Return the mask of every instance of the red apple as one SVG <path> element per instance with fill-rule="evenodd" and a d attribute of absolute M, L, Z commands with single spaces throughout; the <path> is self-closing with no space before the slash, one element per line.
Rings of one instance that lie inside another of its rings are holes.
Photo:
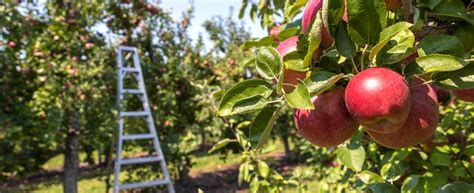
<path fill-rule="evenodd" d="M 308 110 L 296 109 L 294 115 L 294 121 L 300 135 L 315 145 L 325 147 L 329 147 L 339 145 L 354 135 L 357 131 L 358 125 L 352 118 L 346 108 L 344 102 L 344 96 L 345 88 L 339 87 L 331 91 L 327 92 L 314 97 L 311 100 L 315 107 L 313 110 Z"/>
<path fill-rule="evenodd" d="M 387 68 L 370 68 L 359 73 L 350 80 L 347 86 L 345 97 L 347 108 L 356 121 L 357 121 L 368 130 L 380 133 L 391 133 L 401 128 L 404 124 L 410 111 L 411 103 L 411 98 L 409 86 L 403 77 L 399 74 Z"/>
<path fill-rule="evenodd" d="M 323 0 L 310 0 L 307 4 L 303 12 L 302 23 L 302 33 L 306 33 L 309 31 L 308 28 L 313 20 L 313 19 L 317 13 L 321 8 L 323 4 Z M 325 26 L 323 24 L 321 32 L 321 46 L 325 48 L 332 46 L 333 40 L 331 36 L 328 32 Z"/>
<path fill-rule="evenodd" d="M 282 42 L 280 42 L 276 49 L 278 53 L 279 53 L 282 58 L 287 54 L 291 52 L 296 51 L 297 49 L 298 36 L 294 36 L 287 39 Z"/>
<path fill-rule="evenodd" d="M 274 39 L 274 41 L 278 42 L 281 40 L 278 37 L 279 32 L 280 34 L 281 29 L 281 25 L 277 25 L 275 26 L 270 30 L 269 35 L 270 36 Z"/>
<path fill-rule="evenodd" d="M 289 93 L 293 91 L 297 83 L 298 79 L 300 80 L 304 80 L 306 77 L 306 72 L 301 72 L 285 68 L 283 74 L 283 91 L 284 89 L 285 93 Z"/>
<path fill-rule="evenodd" d="M 430 85 L 425 83 L 421 78 L 413 78 L 411 84 L 410 90 L 412 95 L 411 108 L 408 118 L 402 128 L 399 129 L 392 133 L 380 133 L 367 130 L 367 133 L 380 145 L 390 148 L 404 148 L 414 146 L 423 142 L 429 139 L 432 137 L 437 127 L 439 119 L 438 104 L 436 93 L 434 89 Z"/>
<path fill-rule="evenodd" d="M 385 0 L 386 8 L 389 10 L 394 10 L 402 8 L 402 0 Z"/>
<path fill-rule="evenodd" d="M 10 41 L 9 43 L 8 41 L 8 46 L 12 47 L 13 49 L 16 45 L 16 43 L 12 41 Z"/>
<path fill-rule="evenodd" d="M 470 102 L 474 102 L 474 89 L 465 89 L 461 90 L 452 90 L 452 92 L 457 98 L 461 100 Z"/>

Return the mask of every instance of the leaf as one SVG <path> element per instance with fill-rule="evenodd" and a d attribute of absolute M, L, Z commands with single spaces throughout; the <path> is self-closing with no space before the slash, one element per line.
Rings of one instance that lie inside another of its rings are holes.
<path fill-rule="evenodd" d="M 469 22 L 469 18 L 467 14 L 466 13 L 464 5 L 462 1 L 460 0 L 441 0 L 441 2 L 431 11 L 433 12 L 437 15 L 444 16 L 453 17 L 463 19 Z"/>
<path fill-rule="evenodd" d="M 418 192 L 422 193 L 425 192 L 424 189 L 425 181 L 422 175 L 411 175 L 405 179 L 401 188 L 401 191 L 405 193 L 413 193 Z"/>
<path fill-rule="evenodd" d="M 392 182 L 400 178 L 401 176 L 404 172 L 404 170 L 402 170 L 398 164 L 391 163 L 387 163 L 383 165 L 383 166 L 380 173 L 383 178 L 388 181 L 392 181 Z"/>
<path fill-rule="evenodd" d="M 308 90 L 306 86 L 303 81 L 299 80 L 298 81 L 296 87 L 291 93 L 287 94 L 285 94 L 285 98 L 289 105 L 294 108 L 303 109 L 314 109 L 314 107 L 310 99 L 311 98 Z"/>
<path fill-rule="evenodd" d="M 454 27 L 454 33 L 453 35 L 455 36 L 462 42 L 464 49 L 465 52 L 468 53 L 474 48 L 474 33 L 472 33 L 474 30 L 474 26 L 466 22 L 458 22 Z"/>
<path fill-rule="evenodd" d="M 426 8 L 433 9 L 442 1 L 440 0 L 416 0 L 416 3 L 417 7 L 422 7 Z"/>
<path fill-rule="evenodd" d="M 232 108 L 232 112 L 235 114 L 243 114 L 255 111 L 261 109 L 265 107 L 267 103 L 267 100 L 262 96 L 260 95 L 256 95 L 254 96 L 237 101 Z"/>
<path fill-rule="evenodd" d="M 345 8 L 344 1 L 340 0 L 324 0 L 323 3 L 322 13 L 323 21 L 324 24 L 328 30 L 329 33 L 332 37 L 336 37 L 336 30 L 344 14 Z"/>
<path fill-rule="evenodd" d="M 370 60 L 373 60 L 380 50 L 385 47 L 385 46 L 394 36 L 403 31 L 408 29 L 413 25 L 407 22 L 399 22 L 383 30 L 380 34 L 379 41 L 371 50 L 369 57 Z"/>
<path fill-rule="evenodd" d="M 259 95 L 265 98 L 269 97 L 272 93 L 272 85 L 264 80 L 254 79 L 249 79 L 236 84 L 225 93 L 221 100 L 217 114 L 220 116 L 227 116 L 231 115 L 236 114 L 233 110 L 237 102 Z"/>
<path fill-rule="evenodd" d="M 464 58 L 464 52 L 463 45 L 459 39 L 455 36 L 452 36 L 444 34 L 438 34 L 436 35 L 429 35 L 422 39 L 418 46 L 418 55 L 420 56 L 424 56 L 437 53 L 438 54 L 445 54 L 454 56 L 460 58 Z"/>
<path fill-rule="evenodd" d="M 256 61 L 256 65 L 258 73 L 264 78 L 268 79 L 272 79 L 277 78 L 277 76 L 281 73 L 283 66 L 283 61 L 278 53 L 275 48 L 271 47 L 262 47 L 257 54 Z"/>
<path fill-rule="evenodd" d="M 270 170 L 269 166 L 264 162 L 260 160 L 258 160 L 257 163 L 257 171 L 260 176 L 265 179 L 269 176 Z"/>
<path fill-rule="evenodd" d="M 366 171 L 362 171 L 359 175 L 358 173 L 358 178 L 366 184 L 368 185 L 376 183 L 382 183 L 384 182 L 383 178 L 379 175 L 370 171 L 364 170 Z"/>
<path fill-rule="evenodd" d="M 458 70 L 454 71 L 446 72 L 442 72 L 436 73 L 432 75 L 432 78 L 435 82 L 435 84 L 443 88 L 448 89 L 470 89 L 474 88 L 474 63 L 471 63 L 466 66 Z"/>
<path fill-rule="evenodd" d="M 236 142 L 238 141 L 234 140 L 226 138 L 227 139 L 224 139 L 216 143 L 208 152 L 209 153 L 213 153 L 215 151 L 224 147 L 228 144 L 232 142 Z"/>
<path fill-rule="evenodd" d="M 335 34 L 335 44 L 336 48 L 341 55 L 347 58 L 351 58 L 354 56 L 357 51 L 357 47 L 356 46 L 350 37 L 348 33 L 346 24 L 344 22 L 340 22 L 337 26 L 337 28 Z"/>
<path fill-rule="evenodd" d="M 239 170 L 238 183 L 241 184 L 241 182 L 247 179 L 249 175 L 249 166 L 248 162 L 247 162 L 240 164 Z"/>
<path fill-rule="evenodd" d="M 425 72 L 441 72 L 452 71 L 460 69 L 464 67 L 465 66 L 465 62 L 458 59 L 452 56 L 446 55 L 436 54 L 432 54 L 430 55 L 429 55 L 417 58 L 416 61 L 417 65 L 422 68 Z"/>
<path fill-rule="evenodd" d="M 303 60 L 299 59 L 290 59 L 284 62 L 286 68 L 296 71 L 300 72 L 304 72 L 309 70 L 309 67 L 304 65 L 303 62 Z"/>
<path fill-rule="evenodd" d="M 296 2 L 289 6 L 286 10 L 284 16 L 286 20 L 291 21 L 295 14 L 303 8 L 306 4 L 308 0 L 296 0 Z"/>
<path fill-rule="evenodd" d="M 413 33 L 408 29 L 406 29 L 393 36 L 387 43 L 378 53 L 374 60 L 377 65 L 391 64 L 396 63 L 402 61 L 409 56 L 414 52 L 414 47 L 415 37 Z"/>
<path fill-rule="evenodd" d="M 247 67 L 251 65 L 256 63 L 256 57 L 252 56 L 253 57 L 247 58 L 242 62 L 242 67 Z"/>
<path fill-rule="evenodd" d="M 267 36 L 259 39 L 257 39 L 247 41 L 242 45 L 242 49 L 245 50 L 247 50 L 254 47 L 259 47 L 272 45 L 273 41 L 273 37 Z"/>
<path fill-rule="evenodd" d="M 464 192 L 466 193 L 474 191 L 474 185 L 466 183 L 466 182 L 465 182 L 458 181 L 454 182 L 447 184 L 441 188 L 442 189 L 437 192 L 439 193 L 457 193 Z"/>
<path fill-rule="evenodd" d="M 247 0 L 243 0 L 242 6 L 241 7 L 239 11 L 239 16 L 238 14 L 239 19 L 242 19 L 245 14 L 245 9 L 246 11 L 247 5 L 248 5 Z"/>
<path fill-rule="evenodd" d="M 379 184 L 374 184 L 369 186 L 369 189 L 374 193 L 400 193 L 400 190 L 395 186 L 391 184 L 385 183 L 377 183 Z"/>
<path fill-rule="evenodd" d="M 387 23 L 386 14 L 387 16 L 387 11 L 383 0 L 351 0 L 347 2 L 347 11 L 348 19 L 349 33 L 352 39 L 356 44 L 361 45 L 368 43 L 374 45 L 379 38 L 379 33 L 386 27 Z"/>
<path fill-rule="evenodd" d="M 432 152 L 430 156 L 430 161 L 433 165 L 438 166 L 450 166 L 451 162 L 451 156 L 449 154 L 437 152 Z"/>
<path fill-rule="evenodd" d="M 271 131 L 280 111 L 282 107 L 280 107 L 271 106 L 263 109 L 257 116 L 252 124 L 250 131 L 249 142 L 250 140 L 251 145 L 255 147 L 255 149 L 260 149 L 268 140 L 270 136 Z"/>
<path fill-rule="evenodd" d="M 365 160 L 365 151 L 363 147 L 359 145 L 354 145 L 350 144 L 348 145 L 343 147 L 339 147 L 336 152 L 337 153 L 337 157 L 342 163 L 342 164 L 351 169 L 357 172 L 361 171 Z"/>
<path fill-rule="evenodd" d="M 309 92 L 310 92 L 311 96 L 314 96 L 324 92 L 326 90 L 333 86 L 335 83 L 344 77 L 344 74 L 337 74 L 337 75 L 333 73 L 324 71 L 318 71 L 313 73 L 307 78 L 304 81 L 307 86 Z"/>
<path fill-rule="evenodd" d="M 442 186 L 448 182 L 448 177 L 446 173 L 441 171 L 436 170 L 432 170 L 424 174 L 423 176 L 426 182 L 425 183 L 425 191 L 428 192 L 436 192 L 439 188 L 440 190 Z"/>
<path fill-rule="evenodd" d="M 296 35 L 298 34 L 296 33 L 300 30 L 299 27 L 288 27 L 278 33 L 277 37 L 279 38 L 277 39 L 283 40 L 287 39 Z"/>
<path fill-rule="evenodd" d="M 323 26 L 322 21 L 321 14 L 319 11 L 316 15 L 316 18 L 313 23 L 310 31 L 308 35 L 308 47 L 306 55 L 304 57 L 303 61 L 303 65 L 306 67 L 310 66 L 312 61 L 314 51 L 319 47 L 321 40 L 321 31 Z"/>

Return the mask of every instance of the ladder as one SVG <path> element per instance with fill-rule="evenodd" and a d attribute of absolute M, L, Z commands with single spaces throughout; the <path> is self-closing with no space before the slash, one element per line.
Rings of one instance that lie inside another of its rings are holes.
<path fill-rule="evenodd" d="M 118 95 L 117 99 L 119 114 L 118 140 L 117 153 L 114 169 L 114 179 L 113 192 L 117 193 L 121 190 L 139 188 L 150 187 L 164 185 L 168 185 L 168 192 L 173 193 L 175 192 L 171 180 L 157 135 L 152 115 L 150 110 L 141 68 L 137 48 L 135 47 L 119 46 L 117 53 L 117 65 L 118 69 L 117 76 L 117 83 Z M 119 181 L 121 166 L 126 165 L 149 163 L 151 162 L 159 162 L 165 179 L 163 179 L 122 184 Z M 122 159 L 122 147 L 124 141 L 129 141 L 131 140 L 153 140 L 154 148 L 156 155 L 146 157 Z M 128 117 L 140 117 L 145 118 L 148 127 L 149 133 L 137 134 L 124 134 L 124 118 Z M 125 94 L 137 95 L 140 99 L 143 106 L 143 111 L 131 111 L 127 112 L 122 110 L 124 97 Z M 126 73 L 133 73 L 138 85 L 138 89 L 123 88 L 123 84 Z M 133 61 L 133 66 L 125 66 L 124 61 L 124 52 L 131 54 Z"/>

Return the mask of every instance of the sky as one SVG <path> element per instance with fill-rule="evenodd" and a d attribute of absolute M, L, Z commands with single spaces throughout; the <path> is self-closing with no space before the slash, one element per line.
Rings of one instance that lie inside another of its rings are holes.
<path fill-rule="evenodd" d="M 205 29 L 201 26 L 206 20 L 210 19 L 214 16 L 220 16 L 224 18 L 228 17 L 230 13 L 230 8 L 233 7 L 232 18 L 236 21 L 240 21 L 251 34 L 255 38 L 263 37 L 267 35 L 267 33 L 260 25 L 258 20 L 252 21 L 248 14 L 248 8 L 246 14 L 242 20 L 238 19 L 238 14 L 242 1 L 243 0 L 194 0 L 194 17 L 191 21 L 191 25 L 189 29 L 189 34 L 192 39 L 197 39 L 200 33 L 202 34 L 205 39 L 208 38 L 205 34 Z M 161 0 L 159 4 L 160 7 L 168 9 L 171 11 L 172 17 L 179 20 L 181 17 L 183 12 L 189 8 L 190 4 L 193 0 Z"/>

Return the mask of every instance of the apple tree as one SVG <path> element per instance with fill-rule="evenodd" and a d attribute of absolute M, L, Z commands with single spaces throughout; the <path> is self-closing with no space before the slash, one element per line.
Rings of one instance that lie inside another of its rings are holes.
<path fill-rule="evenodd" d="M 247 42 L 243 47 L 254 52 L 249 64 L 255 69 L 257 77 L 242 81 L 227 89 L 221 98 L 217 114 L 227 119 L 244 114 L 254 117 L 250 129 L 234 129 L 235 137 L 222 140 L 214 148 L 220 148 L 231 143 L 238 143 L 243 149 L 239 180 L 250 183 L 251 192 L 277 192 L 288 186 L 297 186 L 300 191 L 306 190 L 305 180 L 317 178 L 319 190 L 332 192 L 336 191 L 409 192 L 466 192 L 474 189 L 474 172 L 473 157 L 474 137 L 472 133 L 473 121 L 474 60 L 471 54 L 474 44 L 473 2 L 458 0 L 384 0 L 296 0 L 292 1 L 262 0 L 257 3 L 244 0 L 240 12 L 242 18 L 250 6 L 250 18 L 260 18 L 262 26 L 269 29 L 269 36 Z M 297 145 L 298 158 L 312 168 L 313 172 L 296 170 L 291 177 L 285 178 L 260 158 L 262 154 L 269 151 L 266 144 L 280 115 L 288 110 L 293 112 L 294 128 L 304 142 Z M 281 18 L 281 22 L 275 23 L 275 18 Z"/>

